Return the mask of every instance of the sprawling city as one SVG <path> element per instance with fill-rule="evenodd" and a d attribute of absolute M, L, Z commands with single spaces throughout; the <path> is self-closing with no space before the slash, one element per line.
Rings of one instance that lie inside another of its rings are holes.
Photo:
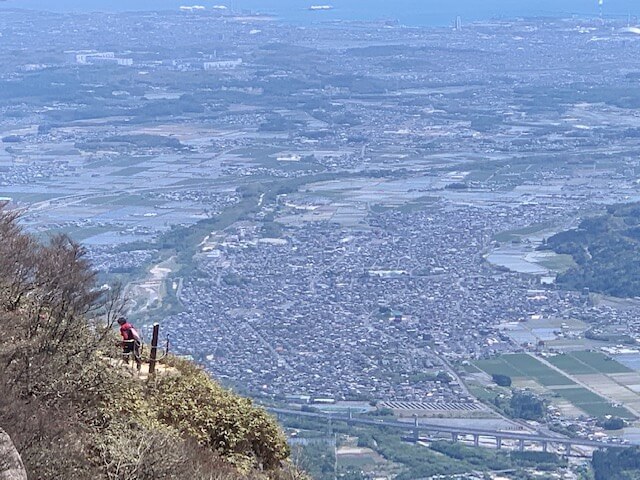
<path fill-rule="evenodd" d="M 315 479 L 561 479 L 639 478 L 630 467 L 624 476 L 602 476 L 596 458 L 602 450 L 622 455 L 640 444 L 640 238 L 640 156 L 640 31 L 629 18 L 524 18 L 467 23 L 453 17 L 450 27 L 408 27 L 394 21 L 288 24 L 256 12 L 194 6 L 160 12 L 72 14 L 0 9 L 0 198 L 41 241 L 63 232 L 82 245 L 104 288 L 119 282 L 126 292 L 128 316 L 148 341 L 153 323 L 158 322 L 174 353 L 202 365 L 217 381 L 276 413 L 302 468 Z"/>

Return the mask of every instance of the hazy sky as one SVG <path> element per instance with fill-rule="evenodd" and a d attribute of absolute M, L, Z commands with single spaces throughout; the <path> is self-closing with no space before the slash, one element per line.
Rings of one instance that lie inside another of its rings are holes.
<path fill-rule="evenodd" d="M 418 0 L 215 0 L 211 1 L 193 0 L 0 0 L 0 8 L 12 7 L 60 11 L 89 11 L 94 10 L 115 11 L 175 9 L 181 5 L 189 5 L 198 4 L 208 6 L 218 4 L 276 14 L 285 20 L 298 21 L 310 21 L 328 19 L 351 19 L 397 18 L 406 23 L 427 24 L 438 24 L 455 15 L 460 15 L 469 20 L 474 20 L 498 16 L 557 15 L 576 13 L 594 16 L 599 11 L 598 0 Z M 604 13 L 608 15 L 640 15 L 640 0 L 604 0 Z M 315 4 L 331 4 L 336 8 L 329 12 L 309 12 L 308 7 Z"/>

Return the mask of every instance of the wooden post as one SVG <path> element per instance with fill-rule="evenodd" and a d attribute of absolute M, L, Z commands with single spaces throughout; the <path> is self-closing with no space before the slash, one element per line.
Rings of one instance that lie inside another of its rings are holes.
<path fill-rule="evenodd" d="M 154 375 L 155 371 L 156 362 L 158 345 L 159 329 L 159 324 L 154 322 L 153 327 L 153 332 L 151 346 L 150 354 L 149 371 L 150 376 Z"/>

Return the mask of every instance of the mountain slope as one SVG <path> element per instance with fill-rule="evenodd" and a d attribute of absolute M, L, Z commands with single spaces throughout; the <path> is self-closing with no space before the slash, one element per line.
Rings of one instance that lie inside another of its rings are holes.
<path fill-rule="evenodd" d="M 288 464 L 289 450 L 283 434 L 274 419 L 245 399 L 224 389 L 197 366 L 176 358 L 167 359 L 175 373 L 147 381 L 136 380 L 127 368 L 115 366 L 109 355 L 115 356 L 113 321 L 123 308 L 118 289 L 100 290 L 95 288 L 95 278 L 80 246 L 63 236 L 53 238 L 46 244 L 39 243 L 20 228 L 16 215 L 0 209 L 0 385 L 0 424 L 15 442 L 30 478 L 117 479 L 292 479 L 305 477 Z"/>

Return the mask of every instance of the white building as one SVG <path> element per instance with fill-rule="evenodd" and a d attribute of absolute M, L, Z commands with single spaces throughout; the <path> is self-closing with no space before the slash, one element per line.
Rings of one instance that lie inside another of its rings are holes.
<path fill-rule="evenodd" d="M 239 67 L 243 62 L 241 58 L 237 58 L 239 59 L 205 62 L 204 63 L 204 70 L 218 70 L 233 69 Z"/>
<path fill-rule="evenodd" d="M 84 51 L 82 52 L 76 53 L 75 58 L 77 63 L 82 65 L 105 64 L 115 64 L 123 66 L 129 66 L 133 65 L 133 58 L 120 58 L 115 56 L 114 52 L 106 52 Z"/>

